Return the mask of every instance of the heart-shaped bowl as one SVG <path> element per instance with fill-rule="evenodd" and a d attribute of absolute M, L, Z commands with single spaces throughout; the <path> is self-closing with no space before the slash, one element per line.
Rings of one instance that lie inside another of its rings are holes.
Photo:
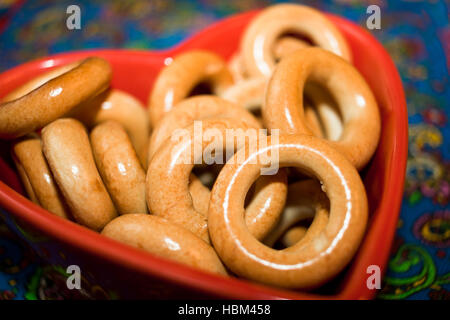
<path fill-rule="evenodd" d="M 361 174 L 367 191 L 370 209 L 370 218 L 365 236 L 357 253 L 349 266 L 327 285 L 311 292 L 305 292 L 275 288 L 232 277 L 226 278 L 207 273 L 158 257 L 111 240 L 81 226 L 53 215 L 26 199 L 10 158 L 9 141 L 0 141 L 0 212 L 9 228 L 27 242 L 37 254 L 52 265 L 44 269 L 65 275 L 63 271 L 70 265 L 79 265 L 82 277 L 82 289 L 75 293 L 62 286 L 58 289 L 71 297 L 119 298 L 212 298 L 265 299 L 368 299 L 374 297 L 376 290 L 369 285 L 374 265 L 384 272 L 396 226 L 401 203 L 407 156 L 407 114 L 404 93 L 399 75 L 389 55 L 378 41 L 363 29 L 346 20 L 332 15 L 328 15 L 346 37 L 352 50 L 354 64 L 368 82 L 378 102 L 382 121 L 382 130 L 380 142 L 372 160 Z M 98 50 L 63 53 L 27 63 L 0 74 L 0 97 L 31 78 L 49 69 L 89 56 L 100 56 L 109 61 L 113 69 L 112 87 L 121 89 L 134 95 L 145 104 L 156 76 L 167 58 L 195 48 L 210 50 L 228 59 L 238 50 L 240 37 L 244 29 L 257 12 L 252 11 L 227 18 L 207 28 L 174 48 L 162 51 Z"/>

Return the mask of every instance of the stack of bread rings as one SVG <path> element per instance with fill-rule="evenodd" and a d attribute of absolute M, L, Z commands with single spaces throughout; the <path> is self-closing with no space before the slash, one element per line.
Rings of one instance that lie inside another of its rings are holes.
<path fill-rule="evenodd" d="M 243 33 L 239 49 L 228 62 L 214 53 L 202 50 L 189 51 L 174 57 L 162 68 L 149 95 L 148 108 L 128 93 L 109 87 L 113 69 L 103 58 L 93 57 L 54 69 L 35 78 L 3 97 L 0 106 L 0 138 L 11 140 L 12 157 L 30 200 L 62 218 L 72 220 L 105 236 L 149 252 L 208 272 L 244 278 L 277 287 L 311 289 L 320 286 L 341 272 L 356 253 L 364 234 L 368 217 L 368 205 L 364 186 L 358 172 L 369 162 L 377 147 L 381 126 L 377 103 L 367 83 L 352 64 L 351 52 L 343 35 L 323 14 L 309 7 L 293 4 L 280 4 L 266 8 L 252 20 Z M 258 147 L 253 149 L 248 139 L 218 142 L 221 155 L 228 154 L 223 165 L 214 161 L 219 152 L 208 153 L 209 139 L 196 140 L 196 132 L 199 122 L 203 131 L 210 130 L 223 137 L 231 130 L 257 130 L 266 134 L 255 138 Z M 269 164 L 256 161 L 263 153 L 276 154 L 277 171 L 260 175 Z M 180 132 L 184 133 L 183 139 L 173 139 Z"/>

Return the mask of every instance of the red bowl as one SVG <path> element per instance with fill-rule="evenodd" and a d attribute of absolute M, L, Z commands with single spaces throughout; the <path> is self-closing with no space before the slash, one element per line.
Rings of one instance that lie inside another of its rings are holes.
<path fill-rule="evenodd" d="M 372 299 L 377 291 L 367 288 L 368 266 L 377 265 L 384 272 L 396 226 L 402 197 L 407 155 L 407 114 L 404 93 L 399 75 L 391 59 L 380 43 L 366 31 L 344 19 L 330 15 L 331 19 L 344 34 L 350 45 L 355 65 L 365 78 L 372 89 L 379 104 L 382 122 L 382 132 L 380 142 L 374 157 L 362 174 L 370 205 L 370 216 L 367 232 L 358 252 L 349 266 L 330 284 L 313 292 L 290 291 L 266 286 L 235 278 L 225 278 L 202 272 L 130 247 L 106 238 L 77 224 L 55 216 L 26 199 L 9 156 L 9 142 L 0 141 L 0 212 L 4 217 L 8 227 L 25 239 L 38 254 L 50 263 L 64 268 L 72 264 L 80 266 L 83 278 L 82 286 L 85 293 L 98 298 L 171 298 L 221 298 L 266 299 L 280 298 L 299 299 Z M 239 39 L 245 27 L 257 12 L 249 12 L 225 19 L 213 25 L 174 48 L 165 51 L 99 50 L 63 53 L 24 64 L 0 74 L 0 97 L 34 76 L 51 68 L 93 55 L 103 57 L 111 63 L 113 70 L 112 87 L 127 91 L 146 103 L 153 82 L 165 59 L 191 49 L 201 48 L 213 51 L 228 59 L 238 49 Z"/>

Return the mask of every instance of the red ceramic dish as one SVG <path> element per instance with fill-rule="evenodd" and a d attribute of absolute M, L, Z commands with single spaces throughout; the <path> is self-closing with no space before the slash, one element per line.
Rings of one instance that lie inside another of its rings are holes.
<path fill-rule="evenodd" d="M 113 241 L 72 222 L 61 219 L 32 203 L 20 194 L 22 189 L 10 161 L 8 142 L 0 141 L 0 212 L 5 218 L 7 225 L 28 242 L 38 254 L 50 262 L 64 267 L 70 264 L 78 264 L 82 272 L 85 290 L 93 297 L 156 298 L 182 297 L 264 299 L 282 298 L 295 299 L 368 299 L 374 297 L 375 291 L 366 287 L 368 265 L 378 265 L 384 271 L 396 227 L 402 196 L 407 154 L 407 116 L 405 98 L 400 78 L 392 61 L 381 45 L 367 32 L 347 20 L 329 15 L 332 20 L 344 34 L 351 46 L 354 64 L 368 81 L 379 103 L 382 121 L 382 133 L 380 143 L 374 157 L 362 174 L 370 203 L 370 220 L 365 237 L 357 254 L 350 265 L 333 283 L 313 292 L 290 291 L 268 287 L 237 278 L 224 278 L 202 272 L 149 254 Z M 198 48 L 208 49 L 228 58 L 237 50 L 241 32 L 257 12 L 249 12 L 223 20 L 172 49 L 161 51 L 100 50 L 64 53 L 24 64 L 0 74 L 0 98 L 25 81 L 50 68 L 93 55 L 107 59 L 113 67 L 112 87 L 127 91 L 146 103 L 153 82 L 165 59 L 191 49 Z"/>

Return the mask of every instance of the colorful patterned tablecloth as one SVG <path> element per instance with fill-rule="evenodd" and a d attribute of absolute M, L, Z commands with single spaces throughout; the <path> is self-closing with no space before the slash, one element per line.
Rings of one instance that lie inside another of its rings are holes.
<path fill-rule="evenodd" d="M 346 0 L 329 1 L 299 1 L 320 9 L 344 16 L 366 27 L 366 10 L 369 5 L 376 4 L 381 8 L 381 30 L 370 31 L 382 42 L 393 58 L 402 77 L 406 93 L 409 117 L 409 154 L 402 209 L 388 270 L 377 298 L 386 299 L 450 299 L 450 130 L 449 120 L 450 108 L 450 51 L 449 2 L 435 0 L 421 1 L 417 0 L 401 1 L 373 0 L 360 1 Z M 195 1 L 143 0 L 121 1 L 117 0 L 65 1 L 38 0 L 32 1 L 0 0 L 0 72 L 29 60 L 58 52 L 90 48 L 109 47 L 132 48 L 163 48 L 171 46 L 213 22 L 234 13 L 266 6 L 272 1 L 252 0 L 209 0 Z M 65 289 L 58 286 L 58 275 L 63 271 L 43 263 L 23 244 L 0 223 L 0 299 L 30 299 L 71 297 Z M 74 3 L 81 8 L 81 29 L 69 31 L 66 26 L 66 8 Z"/>

